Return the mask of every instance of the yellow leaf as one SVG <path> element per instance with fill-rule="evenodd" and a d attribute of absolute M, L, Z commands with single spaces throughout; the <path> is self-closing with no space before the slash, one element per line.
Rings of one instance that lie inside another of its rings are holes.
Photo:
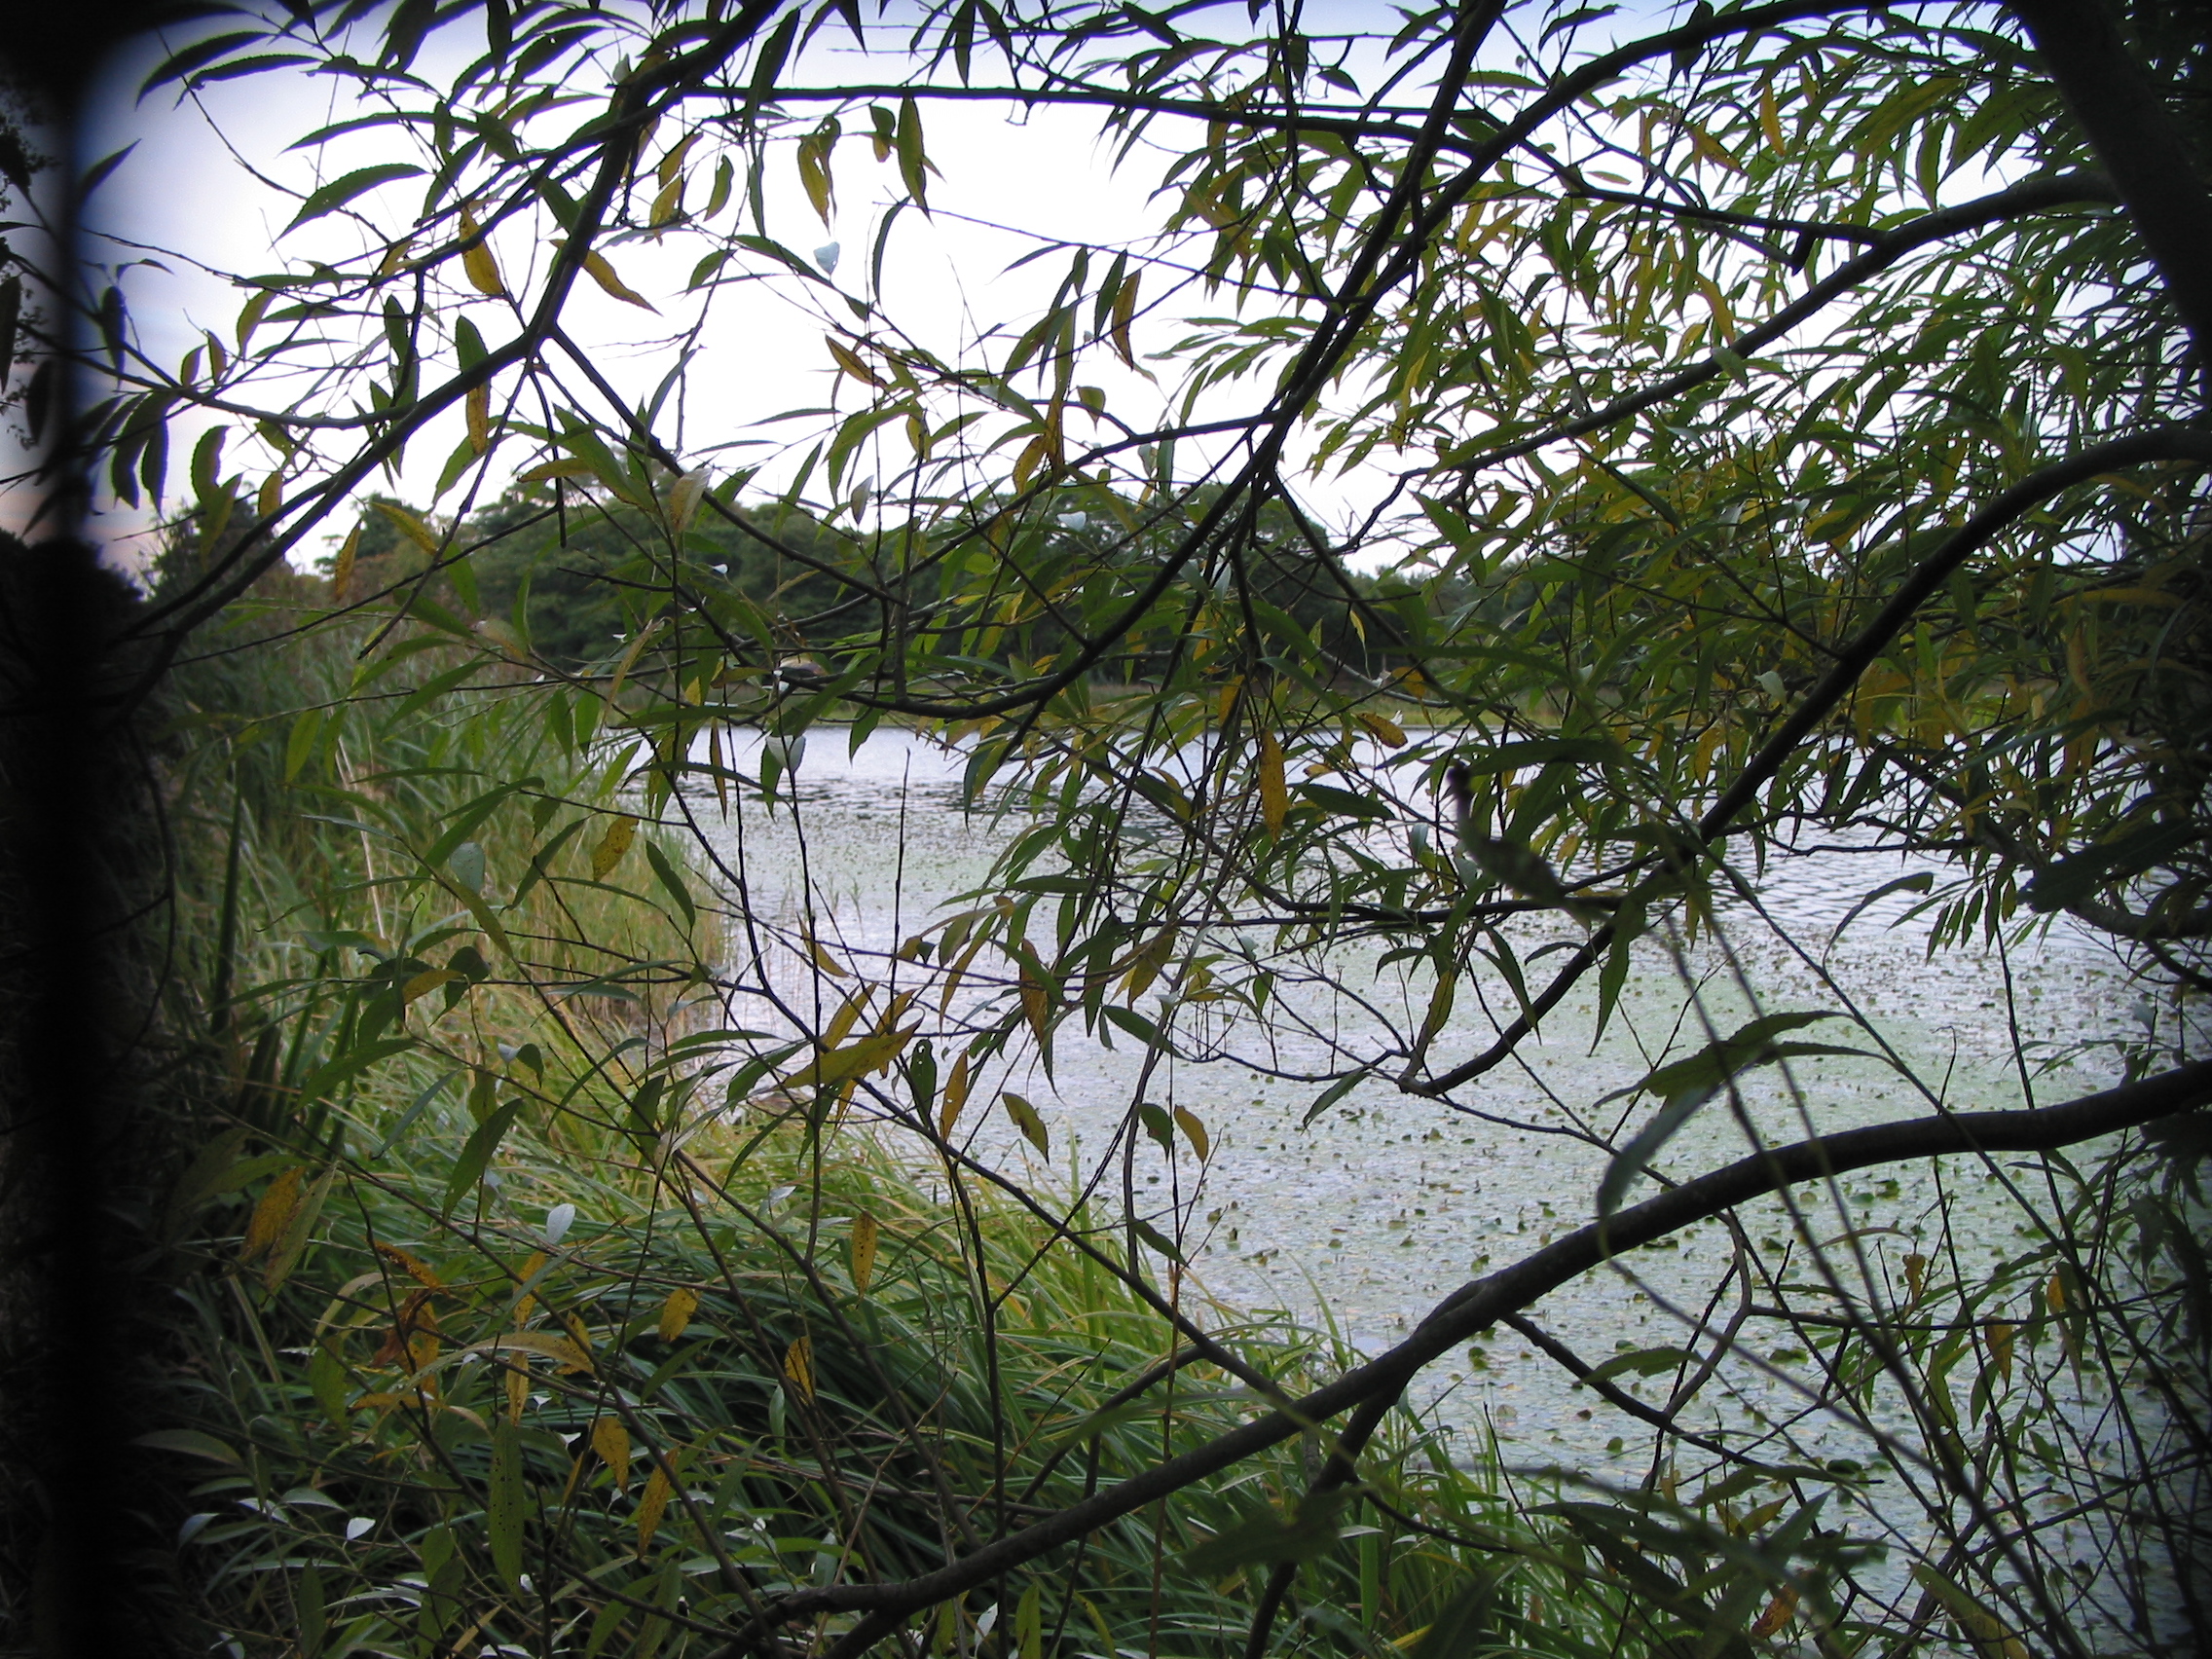
<path fill-rule="evenodd" d="M 865 1295 L 870 1280 L 879 1243 L 880 1228 L 873 1215 L 863 1213 L 854 1220 L 850 1244 L 850 1264 L 853 1282 L 856 1292 Z"/>
<path fill-rule="evenodd" d="M 396 1365 L 413 1372 L 427 1363 L 438 1351 L 436 1316 L 431 1301 L 433 1292 L 418 1290 L 409 1294 L 394 1312 L 392 1325 L 386 1333 L 370 1363 L 374 1366 Z"/>
<path fill-rule="evenodd" d="M 1356 715 L 1357 721 L 1385 746 L 1392 749 L 1404 746 L 1408 740 L 1405 732 L 1396 722 L 1380 714 L 1363 711 Z"/>
<path fill-rule="evenodd" d="M 849 972 L 826 952 L 819 942 L 809 937 L 806 941 L 806 951 L 814 965 L 833 977 L 845 977 Z"/>
<path fill-rule="evenodd" d="M 1025 1016 L 1040 1043 L 1045 1040 L 1051 1008 L 1051 999 L 1048 988 L 1025 969 L 1020 977 L 1018 993 Z"/>
<path fill-rule="evenodd" d="M 680 174 L 661 186 L 652 202 L 647 220 L 648 228 L 657 227 L 674 221 L 680 214 L 685 179 Z"/>
<path fill-rule="evenodd" d="M 520 1271 L 518 1283 L 529 1285 L 545 1266 L 548 1259 L 547 1253 L 541 1250 L 533 1253 Z M 518 1302 L 514 1310 L 514 1324 L 518 1330 L 527 1324 L 534 1311 L 535 1304 L 535 1295 L 524 1295 Z"/>
<path fill-rule="evenodd" d="M 344 603 L 353 571 L 356 553 L 361 535 L 361 528 L 357 524 L 341 547 L 334 562 L 331 583 L 331 600 L 334 605 Z"/>
<path fill-rule="evenodd" d="M 243 1262 L 254 1262 L 266 1255 L 282 1239 L 300 1206 L 303 1169 L 295 1164 L 283 1170 L 271 1183 L 257 1202 L 248 1223 L 240 1257 Z"/>
<path fill-rule="evenodd" d="M 1203 1162 L 1210 1158 L 1210 1137 L 1201 1120 L 1187 1108 L 1179 1106 L 1173 1109 L 1173 1119 Z"/>
<path fill-rule="evenodd" d="M 1716 722 L 1708 728 L 1700 738 L 1693 753 L 1690 775 L 1701 780 L 1711 774 L 1713 758 L 1724 735 L 1724 728 Z"/>
<path fill-rule="evenodd" d="M 474 453 L 481 456 L 490 449 L 490 390 L 488 386 L 479 386 L 470 389 L 464 400 L 464 409 L 469 441 Z"/>
<path fill-rule="evenodd" d="M 541 1331 L 513 1331 L 471 1346 L 466 1351 L 490 1353 L 516 1352 L 533 1354 L 555 1361 L 563 1374 L 584 1374 L 592 1370 L 588 1354 L 580 1344 Z"/>
<path fill-rule="evenodd" d="M 2183 603 L 2177 596 L 2157 589 L 2139 587 L 2122 587 L 2089 591 L 2073 597 L 2071 603 L 2077 604 L 2142 605 L 2176 608 Z"/>
<path fill-rule="evenodd" d="M 1173 950 L 1176 936 L 1172 929 L 1163 929 L 1153 939 L 1127 958 L 1127 970 L 1122 982 L 1125 997 L 1132 1008 L 1163 969 Z"/>
<path fill-rule="evenodd" d="M 451 969 L 429 969 L 413 977 L 403 983 L 401 991 L 403 1005 L 409 1004 L 440 985 L 461 978 L 461 975 Z"/>
<path fill-rule="evenodd" d="M 1024 1136 L 1044 1155 L 1050 1156 L 1049 1132 L 1040 1116 L 1030 1102 L 1018 1094 L 1009 1091 L 1002 1093 L 1002 1100 L 1010 1118 Z"/>
<path fill-rule="evenodd" d="M 1709 276 L 1699 276 L 1696 279 L 1696 283 L 1724 333 L 1735 333 L 1737 328 L 1731 307 L 1719 287 Z"/>
<path fill-rule="evenodd" d="M 1916 1253 L 1909 1253 L 1902 1259 L 1910 1300 L 1917 1301 L 1923 1294 L 1927 1279 L 1928 1258 Z"/>
<path fill-rule="evenodd" d="M 505 291 L 495 258 L 488 246 L 481 240 L 481 228 L 467 208 L 463 207 L 459 218 L 462 239 L 472 243 L 461 254 L 463 270 L 470 283 L 479 293 L 492 297 L 504 297 Z"/>
<path fill-rule="evenodd" d="M 1259 738 L 1258 786 L 1262 819 L 1270 834 L 1279 831 L 1287 816 L 1288 800 L 1283 753 L 1272 732 L 1263 731 Z"/>
<path fill-rule="evenodd" d="M 518 474 L 515 480 L 519 483 L 543 482 L 558 478 L 590 476 L 594 470 L 589 462 L 575 458 L 564 458 L 536 465 Z"/>
<path fill-rule="evenodd" d="M 412 541 L 424 552 L 435 554 L 441 546 L 441 539 L 435 531 L 418 515 L 395 503 L 379 500 L 374 503 L 378 511 L 382 513 Z"/>
<path fill-rule="evenodd" d="M 280 471 L 273 471 L 265 480 L 258 493 L 256 506 L 257 516 L 266 519 L 275 514 L 281 501 L 282 476 Z"/>
<path fill-rule="evenodd" d="M 510 1420 L 519 1423 L 528 1403 L 530 1381 L 526 1367 L 518 1366 L 508 1370 L 505 1379 L 505 1394 Z"/>
<path fill-rule="evenodd" d="M 832 224 L 833 184 L 830 165 L 830 146 L 835 140 L 828 133 L 819 129 L 800 141 L 796 151 L 796 163 L 804 191 L 827 229 Z"/>
<path fill-rule="evenodd" d="M 443 1281 L 426 1264 L 409 1252 L 396 1246 L 379 1241 L 373 1247 L 376 1254 L 399 1268 L 420 1284 L 430 1289 L 443 1289 Z"/>
<path fill-rule="evenodd" d="M 1794 1587 L 1785 1586 L 1751 1627 L 1750 1634 L 1755 1638 L 1771 1637 L 1781 1630 L 1790 1619 L 1798 1604 L 1798 1595 Z"/>
<path fill-rule="evenodd" d="M 618 696 L 627 676 L 645 647 L 658 632 L 664 618 L 656 615 L 646 627 L 635 636 L 619 660 L 610 682 L 607 695 L 609 702 Z"/>
<path fill-rule="evenodd" d="M 1984 1328 L 1992 1360 L 2004 1382 L 2010 1382 L 2012 1371 L 2014 1325 L 2002 1321 L 1990 1321 Z"/>
<path fill-rule="evenodd" d="M 1041 432 L 1034 437 L 1017 458 L 1014 469 L 1014 481 L 1016 491 L 1025 488 L 1039 465 L 1053 457 L 1054 447 L 1051 434 Z"/>
<path fill-rule="evenodd" d="M 1455 1003 L 1457 974 L 1441 974 L 1433 989 L 1420 1033 L 1420 1043 L 1425 1044 L 1434 1040 L 1450 1017 Z"/>
<path fill-rule="evenodd" d="M 630 1435 L 621 1419 L 612 1416 L 602 1416 L 593 1424 L 590 1436 L 591 1449 L 612 1471 L 616 1490 L 626 1490 L 631 1455 Z"/>
<path fill-rule="evenodd" d="M 1754 1508 L 1746 1515 L 1740 1524 L 1740 1535 L 1751 1536 L 1773 1521 L 1790 1501 L 1786 1497 L 1775 1499 Z"/>
<path fill-rule="evenodd" d="M 656 1464 L 648 1480 L 636 1512 L 637 1551 L 642 1556 L 645 1553 L 657 1529 L 673 1490 L 665 1470 Z"/>
<path fill-rule="evenodd" d="M 872 387 L 882 388 L 884 382 L 855 353 L 832 338 L 825 342 L 830 354 L 842 372 Z"/>
<path fill-rule="evenodd" d="M 826 1051 L 834 1050 L 851 1031 L 864 1005 L 873 995 L 873 986 L 864 983 L 842 1002 L 831 1017 L 819 1040 L 819 1047 Z"/>
<path fill-rule="evenodd" d="M 689 1287 L 678 1287 L 669 1294 L 662 1308 L 657 1327 L 658 1334 L 663 1341 L 673 1343 L 681 1337 L 698 1307 L 699 1299 L 697 1293 Z"/>
<path fill-rule="evenodd" d="M 783 1363 L 783 1374 L 797 1391 L 802 1399 L 811 1404 L 815 1397 L 810 1337 L 801 1336 L 790 1346 Z"/>
<path fill-rule="evenodd" d="M 1760 91 L 1759 111 L 1760 124 L 1770 146 L 1778 156 L 1786 154 L 1786 145 L 1771 79 L 1762 83 Z"/>
<path fill-rule="evenodd" d="M 1238 675 L 1231 678 L 1221 688 L 1218 699 L 1217 719 L 1227 722 L 1234 708 L 1244 678 Z"/>
<path fill-rule="evenodd" d="M 667 511 L 672 534 L 681 536 L 694 517 L 701 498 L 707 487 L 710 475 L 707 468 L 701 467 L 683 473 L 671 489 Z"/>
<path fill-rule="evenodd" d="M 273 1292 L 282 1285 L 300 1257 L 337 1172 L 334 1167 L 325 1170 L 295 1205 L 283 1231 L 271 1249 L 262 1276 L 264 1287 Z"/>
<path fill-rule="evenodd" d="M 562 1323 L 578 1349 L 588 1354 L 591 1345 L 589 1332 L 580 1314 L 571 1311 L 563 1315 Z"/>
<path fill-rule="evenodd" d="M 1122 283 L 1112 310 L 1110 336 L 1114 349 L 1127 366 L 1134 367 L 1133 351 L 1128 331 L 1135 313 L 1140 274 L 1132 271 L 1127 274 Z"/>
<path fill-rule="evenodd" d="M 2028 1649 L 2007 1623 L 1963 1588 L 1924 1562 L 1913 1567 L 1911 1575 L 1930 1591 L 1980 1651 L 2001 1655 L 2003 1659 L 2028 1659 Z"/>
<path fill-rule="evenodd" d="M 865 1037 L 841 1049 L 821 1052 L 815 1062 L 802 1073 L 799 1081 L 817 1087 L 828 1087 L 846 1082 L 888 1067 L 914 1036 L 913 1029 Z"/>
<path fill-rule="evenodd" d="M 1744 170 L 1743 166 L 1735 159 L 1713 133 L 1694 123 L 1687 123 L 1686 132 L 1696 153 L 1732 172 L 1741 174 Z"/>
<path fill-rule="evenodd" d="M 637 820 L 626 816 L 621 816 L 614 819 L 592 853 L 590 864 L 591 876 L 595 880 L 603 880 L 622 859 L 634 841 L 637 830 Z"/>
<path fill-rule="evenodd" d="M 2046 1305 L 2052 1313 L 2063 1313 L 2067 1304 L 2063 1274 L 2054 1272 L 2046 1288 L 2045 1295 Z"/>
<path fill-rule="evenodd" d="M 602 290 L 617 300 L 640 307 L 657 314 L 656 309 L 642 294 L 631 288 L 621 279 L 606 257 L 595 249 L 583 254 L 582 267 Z"/>
<path fill-rule="evenodd" d="M 978 936 L 969 943 L 965 951 L 953 965 L 942 985 L 938 1006 L 940 1013 L 947 1010 L 967 971 L 988 941 L 988 936 Z"/>
<path fill-rule="evenodd" d="M 949 1136 L 969 1094 L 971 1084 L 971 1056 L 964 1051 L 957 1056 L 951 1073 L 943 1090 L 938 1125 L 940 1138 Z"/>
<path fill-rule="evenodd" d="M 664 154 L 657 166 L 656 176 L 659 183 L 664 186 L 676 177 L 688 153 L 697 140 L 700 132 L 693 130 L 682 137 Z"/>

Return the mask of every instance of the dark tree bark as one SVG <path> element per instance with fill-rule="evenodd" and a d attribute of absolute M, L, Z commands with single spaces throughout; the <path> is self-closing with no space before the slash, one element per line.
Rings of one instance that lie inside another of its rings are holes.
<path fill-rule="evenodd" d="M 2012 9 L 2026 26 L 2046 70 L 2115 184 L 2126 210 L 2194 340 L 2200 366 L 2212 363 L 2212 196 L 2161 89 L 2133 55 L 2106 0 L 2013 0 Z"/>

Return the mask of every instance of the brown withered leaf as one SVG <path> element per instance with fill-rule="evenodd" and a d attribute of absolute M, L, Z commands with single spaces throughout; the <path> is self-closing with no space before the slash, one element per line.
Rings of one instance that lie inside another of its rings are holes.
<path fill-rule="evenodd" d="M 626 1490 L 632 1455 L 630 1439 L 627 1428 L 620 1419 L 612 1416 L 602 1416 L 591 1425 L 590 1444 L 593 1451 L 611 1471 L 617 1490 Z"/>
<path fill-rule="evenodd" d="M 700 1303 L 697 1293 L 688 1287 L 679 1287 L 670 1293 L 663 1305 L 656 1330 L 663 1341 L 672 1343 L 680 1339 Z"/>
<path fill-rule="evenodd" d="M 1793 1614 L 1798 1603 L 1798 1593 L 1793 1587 L 1785 1586 L 1751 1627 L 1751 1634 L 1755 1638 L 1765 1638 L 1773 1636 L 1787 1625 Z"/>
<path fill-rule="evenodd" d="M 265 1257 L 285 1235 L 300 1206 L 303 1167 L 294 1164 L 277 1174 L 258 1199 L 249 1220 L 240 1255 L 241 1263 L 253 1263 Z"/>
<path fill-rule="evenodd" d="M 417 1337 L 428 1337 L 435 1341 L 438 1329 L 431 1302 L 434 1292 L 426 1288 L 412 1292 L 398 1309 L 393 1322 L 371 1359 L 371 1365 L 399 1365 L 412 1371 L 417 1365 Z"/>
<path fill-rule="evenodd" d="M 396 1246 L 379 1241 L 373 1247 L 376 1254 L 400 1269 L 422 1285 L 432 1290 L 444 1289 L 443 1282 L 428 1266 L 409 1252 Z"/>

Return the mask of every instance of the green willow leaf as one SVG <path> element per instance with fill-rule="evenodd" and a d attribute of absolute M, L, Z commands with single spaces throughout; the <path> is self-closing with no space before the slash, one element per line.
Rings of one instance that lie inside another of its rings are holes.
<path fill-rule="evenodd" d="M 308 196 L 281 234 L 286 234 L 302 225 L 332 212 L 384 184 L 410 177 L 421 176 L 423 169 L 409 164 L 386 163 L 355 169 L 318 188 Z"/>
<path fill-rule="evenodd" d="M 515 1423 L 503 1412 L 493 1420 L 491 1464 L 487 1483 L 486 1521 L 493 1565 L 511 1592 L 519 1589 L 524 1566 L 524 1535 L 528 1497 L 520 1433 Z"/>
<path fill-rule="evenodd" d="M 476 1127 L 464 1145 L 449 1180 L 441 1205 L 441 1213 L 450 1215 L 463 1198 L 474 1190 L 482 1179 L 500 1142 L 522 1112 L 524 1103 L 518 1100 L 497 1109 Z"/>

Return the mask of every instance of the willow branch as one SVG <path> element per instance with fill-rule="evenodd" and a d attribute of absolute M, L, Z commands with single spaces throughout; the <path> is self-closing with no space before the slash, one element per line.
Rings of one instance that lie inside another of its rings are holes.
<path fill-rule="evenodd" d="M 2200 360 L 2212 352 L 2212 201 L 2161 90 L 2131 54 L 2106 0 L 2014 0 L 2010 9 L 2022 19 L 2065 103 L 2113 178 L 2131 222 L 2149 251 L 2167 291 L 2195 341 Z"/>
<path fill-rule="evenodd" d="M 688 95 L 697 79 L 738 50 L 778 8 L 780 0 L 753 0 L 697 49 L 624 83 L 610 114 L 590 134 L 603 153 L 597 178 L 580 204 L 565 245 L 554 255 L 541 296 L 523 331 L 421 399 L 352 460 L 309 494 L 318 503 L 281 535 L 264 539 L 256 555 L 211 573 L 172 600 L 147 608 L 132 624 L 131 635 L 165 631 L 172 653 L 176 641 L 219 612 L 270 570 L 358 485 L 428 422 L 510 366 L 534 358 L 551 337 L 607 212 L 630 168 L 636 131 L 667 105 Z M 241 550 L 295 505 L 287 501 L 240 541 Z"/>
<path fill-rule="evenodd" d="M 1368 1401 L 1397 1395 L 1419 1371 L 1488 1327 L 1502 1322 L 1604 1262 L 1788 1186 L 1869 1167 L 1950 1155 L 2050 1151 L 2146 1124 L 2212 1101 L 2212 1061 L 2201 1061 L 2052 1107 L 1971 1114 L 1945 1114 L 1845 1131 L 1753 1154 L 1568 1235 L 1521 1261 L 1461 1287 L 1434 1309 L 1405 1342 L 1294 1403 L 1215 1438 L 930 1573 L 901 1582 L 831 1585 L 795 1592 L 739 1632 L 713 1659 L 736 1659 L 768 1641 L 772 1627 L 833 1612 L 863 1610 L 868 1615 L 830 1649 L 830 1659 L 853 1659 L 892 1633 L 907 1615 L 966 1592 Z"/>
<path fill-rule="evenodd" d="M 1849 11 L 1875 9 L 1871 0 L 1791 0 L 1745 11 L 1699 17 L 1680 26 L 1604 54 L 1552 82 L 1538 97 L 1475 150 L 1469 163 L 1422 204 L 1427 170 L 1445 145 L 1470 65 L 1465 42 L 1479 39 L 1504 8 L 1504 0 L 1487 0 L 1459 25 L 1460 44 L 1441 74 L 1430 116 L 1399 166 L 1397 184 L 1375 216 L 1329 307 L 1285 373 L 1268 412 L 1250 424 L 1266 428 L 1247 461 L 1144 588 L 1066 663 L 1051 674 L 993 697 L 971 700 L 881 699 L 875 706 L 932 718 L 976 719 L 1041 704 L 1088 674 L 1147 612 L 1226 521 L 1238 498 L 1272 472 L 1295 423 L 1332 379 L 1383 300 L 1419 268 L 1452 215 L 1488 173 L 1549 120 L 1586 94 L 1649 59 L 1704 49 L 1730 36 L 1750 36 L 1793 22 Z"/>
<path fill-rule="evenodd" d="M 1862 675 L 1924 603 L 1971 557 L 2030 511 L 2064 491 L 2110 471 L 2157 461 L 2194 461 L 2212 466 L 2212 432 L 2167 426 L 2115 440 L 2041 467 L 1977 510 L 1901 582 L 1874 618 L 1835 654 L 1829 668 L 1697 823 L 1697 835 L 1706 843 L 1719 838 L 1805 740 L 1850 693 Z M 1422 1095 L 1442 1094 L 1499 1065 L 1604 955 L 1615 936 L 1615 923 L 1607 922 L 1594 930 L 1551 982 L 1483 1053 L 1431 1080 L 1400 1079 L 1401 1088 Z"/>
<path fill-rule="evenodd" d="M 1698 362 L 1642 390 L 1623 396 L 1594 412 L 1517 441 L 1448 461 L 1442 469 L 1467 474 L 1534 453 L 1548 445 L 1604 429 L 1679 396 L 1730 371 L 1730 362 L 1753 355 L 1825 309 L 1921 247 L 2013 218 L 2083 203 L 2110 203 L 2118 199 L 2112 181 L 2092 171 L 2071 171 L 2045 178 L 2033 179 L 1969 203 L 1934 211 L 1870 240 L 1872 243 L 1762 323 L 1743 333 Z"/>

